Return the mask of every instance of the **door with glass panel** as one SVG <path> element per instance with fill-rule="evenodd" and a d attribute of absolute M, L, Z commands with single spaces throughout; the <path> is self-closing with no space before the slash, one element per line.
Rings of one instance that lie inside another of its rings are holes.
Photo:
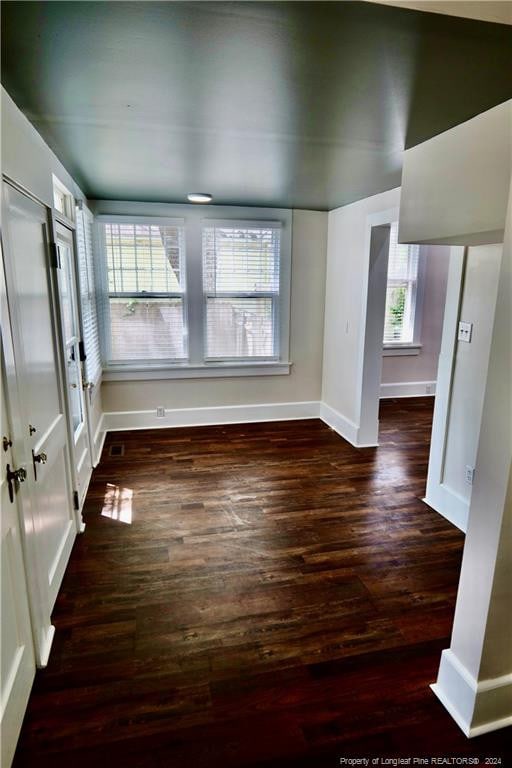
<path fill-rule="evenodd" d="M 58 273 L 59 283 L 63 352 L 67 384 L 70 422 L 69 427 L 73 456 L 73 465 L 78 505 L 81 510 L 92 471 L 92 464 L 84 388 L 82 365 L 84 355 L 80 337 L 74 243 L 72 231 L 60 224 L 56 224 L 56 237 L 59 265 Z"/>

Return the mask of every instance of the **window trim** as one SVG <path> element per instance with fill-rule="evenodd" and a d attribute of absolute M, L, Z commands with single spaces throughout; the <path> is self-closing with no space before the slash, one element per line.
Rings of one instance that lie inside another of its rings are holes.
<path fill-rule="evenodd" d="M 292 209 L 243 208 L 232 206 L 211 206 L 207 216 L 203 206 L 97 201 L 95 218 L 98 259 L 98 290 L 101 309 L 99 315 L 104 381 L 164 378 L 189 378 L 272 375 L 283 375 L 290 373 L 289 348 L 292 239 Z M 185 233 L 185 291 L 183 295 L 186 324 L 186 343 L 188 356 L 187 360 L 135 361 L 110 362 L 110 316 L 108 304 L 108 280 L 103 223 L 122 223 L 184 226 Z M 278 356 L 271 358 L 206 359 L 206 310 L 202 274 L 202 236 L 203 228 L 220 222 L 228 226 L 265 226 L 279 227 L 281 233 L 280 250 L 280 290 L 275 311 L 279 313 Z M 111 206 L 115 209 L 111 212 L 105 209 Z"/>
<path fill-rule="evenodd" d="M 204 279 L 203 283 L 203 339 L 206 348 L 207 338 L 207 305 L 209 299 L 223 298 L 244 299 L 262 298 L 271 300 L 272 304 L 273 328 L 273 347 L 275 351 L 274 355 L 246 357 L 235 356 L 231 357 L 218 357 L 208 356 L 204 349 L 204 362 L 208 364 L 236 362 L 246 363 L 271 362 L 278 362 L 281 358 L 281 330 L 282 318 L 280 312 L 282 296 L 282 245 L 281 241 L 282 223 L 278 220 L 265 220 L 224 219 L 220 220 L 210 219 L 203 219 L 201 223 L 201 239 L 203 243 L 205 229 L 209 227 L 251 229 L 269 229 L 278 230 L 280 234 L 279 273 L 279 292 L 271 291 L 217 291 L 213 292 L 204 290 Z"/>

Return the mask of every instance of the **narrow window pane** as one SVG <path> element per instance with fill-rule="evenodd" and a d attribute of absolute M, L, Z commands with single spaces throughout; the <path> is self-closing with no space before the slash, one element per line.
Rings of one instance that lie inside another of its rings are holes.
<path fill-rule="evenodd" d="M 384 344 L 409 344 L 414 342 L 414 333 L 416 298 L 416 289 L 418 272 L 419 252 L 419 246 L 398 244 L 398 222 L 394 222 L 390 229 L 390 238 L 385 315 L 384 332 L 383 340 Z"/>
<path fill-rule="evenodd" d="M 274 353 L 273 302 L 272 298 L 208 298 L 207 303 L 207 357 L 212 358 L 229 358 L 272 357 Z"/>
<path fill-rule="evenodd" d="M 182 298 L 122 298 L 110 298 L 111 335 L 111 357 L 113 361 L 140 360 L 182 359 L 186 357 L 185 332 Z"/>

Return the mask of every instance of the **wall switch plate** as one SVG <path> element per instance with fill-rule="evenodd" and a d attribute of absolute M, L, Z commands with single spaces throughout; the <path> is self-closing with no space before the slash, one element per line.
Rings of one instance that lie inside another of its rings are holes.
<path fill-rule="evenodd" d="M 163 406 L 159 406 L 158 408 L 157 406 L 156 413 L 157 417 L 164 417 L 165 415 L 165 409 Z"/>
<path fill-rule="evenodd" d="M 473 323 L 470 322 L 460 321 L 458 325 L 458 335 L 457 337 L 458 341 L 461 341 L 469 343 L 471 342 Z"/>
<path fill-rule="evenodd" d="M 475 468 L 468 465 L 466 465 L 465 472 L 465 482 L 470 485 L 472 485 L 474 480 Z"/>

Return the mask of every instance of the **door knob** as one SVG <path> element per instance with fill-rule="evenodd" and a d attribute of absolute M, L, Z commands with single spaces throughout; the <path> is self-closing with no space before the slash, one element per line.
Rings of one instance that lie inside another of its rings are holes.
<path fill-rule="evenodd" d="M 94 387 L 94 383 L 92 382 L 84 382 L 83 385 L 83 389 L 86 390 L 90 390 Z"/>
<path fill-rule="evenodd" d="M 37 464 L 45 464 L 47 461 L 47 455 L 44 451 L 36 455 L 32 450 L 33 460 L 34 478 L 37 482 Z"/>
<path fill-rule="evenodd" d="M 12 470 L 9 464 L 7 464 L 6 469 L 6 480 L 7 478 L 9 496 L 11 503 L 14 501 L 14 492 L 16 483 L 19 484 L 25 481 L 27 474 L 25 468 L 13 469 Z"/>

